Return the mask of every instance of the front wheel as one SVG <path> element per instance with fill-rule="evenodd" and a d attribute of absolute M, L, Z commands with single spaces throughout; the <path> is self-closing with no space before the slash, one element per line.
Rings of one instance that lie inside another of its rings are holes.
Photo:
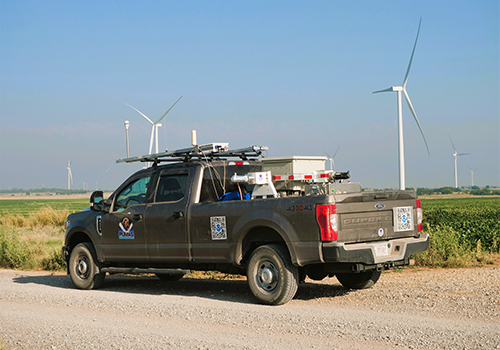
<path fill-rule="evenodd" d="M 337 273 L 336 276 L 340 283 L 345 287 L 351 289 L 366 289 L 371 287 L 377 282 L 381 275 L 381 271 L 373 270 L 357 273 Z"/>
<path fill-rule="evenodd" d="M 79 243 L 72 251 L 69 260 L 69 270 L 72 281 L 77 288 L 87 290 L 101 287 L 104 281 L 105 273 L 100 273 L 97 265 L 95 256 L 96 256 L 93 246 L 89 243 Z"/>
<path fill-rule="evenodd" d="M 278 305 L 286 303 L 294 297 L 298 288 L 299 273 L 297 267 L 293 265 L 287 250 L 283 246 L 277 245 L 264 245 L 257 248 L 252 254 L 247 266 L 247 277 L 249 286 L 252 292 L 261 303 L 271 305 Z"/>

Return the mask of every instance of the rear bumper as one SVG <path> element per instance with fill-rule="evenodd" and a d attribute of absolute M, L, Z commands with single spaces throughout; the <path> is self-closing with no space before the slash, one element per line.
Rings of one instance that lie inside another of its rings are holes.
<path fill-rule="evenodd" d="M 429 247 L 429 235 L 424 233 L 417 238 L 411 237 L 365 243 L 361 243 L 349 244 L 333 242 L 323 243 L 322 248 L 323 258 L 325 263 L 351 263 L 371 265 L 388 263 L 389 262 L 402 262 L 396 265 L 409 265 L 409 256 L 424 251 Z"/>

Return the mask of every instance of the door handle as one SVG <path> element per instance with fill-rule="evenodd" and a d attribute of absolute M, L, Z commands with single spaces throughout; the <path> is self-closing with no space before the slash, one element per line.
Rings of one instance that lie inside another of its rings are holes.
<path fill-rule="evenodd" d="M 184 213 L 182 212 L 173 212 L 172 217 L 175 219 L 180 219 L 184 217 Z"/>
<path fill-rule="evenodd" d="M 141 221 L 142 219 L 142 214 L 134 214 L 133 216 L 133 220 L 134 222 Z"/>

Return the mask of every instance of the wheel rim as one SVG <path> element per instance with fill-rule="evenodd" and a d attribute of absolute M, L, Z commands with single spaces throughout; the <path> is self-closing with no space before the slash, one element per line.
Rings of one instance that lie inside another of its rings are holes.
<path fill-rule="evenodd" d="M 89 261 L 87 257 L 85 256 L 79 256 L 77 265 L 75 267 L 78 277 L 82 279 L 87 279 L 89 275 Z"/>
<path fill-rule="evenodd" d="M 269 261 L 263 261 L 259 266 L 256 278 L 258 285 L 264 290 L 268 292 L 272 292 L 278 284 L 279 280 L 279 273 L 277 269 L 273 263 Z"/>

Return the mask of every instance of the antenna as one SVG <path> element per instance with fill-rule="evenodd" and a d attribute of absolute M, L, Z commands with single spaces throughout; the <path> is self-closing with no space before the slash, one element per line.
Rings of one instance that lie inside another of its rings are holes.
<path fill-rule="evenodd" d="M 126 144 L 127 158 L 131 157 L 130 156 L 129 147 L 129 131 L 128 133 L 129 128 L 129 124 L 130 124 L 128 120 L 126 120 L 124 124 L 126 131 Z"/>
<path fill-rule="evenodd" d="M 397 92 L 398 120 L 398 138 L 399 160 L 399 169 L 400 189 L 403 190 L 406 188 L 405 181 L 405 171 L 404 148 L 403 128 L 402 109 L 402 93 L 404 94 L 406 101 L 418 127 L 422 136 L 429 155 L 430 157 L 430 151 L 424 134 L 415 111 L 412 104 L 409 96 L 406 90 L 406 87 L 415 51 L 420 31 L 422 18 L 420 20 L 416 38 L 402 86 L 393 86 L 387 89 L 372 92 L 374 93 L 387 92 Z"/>

